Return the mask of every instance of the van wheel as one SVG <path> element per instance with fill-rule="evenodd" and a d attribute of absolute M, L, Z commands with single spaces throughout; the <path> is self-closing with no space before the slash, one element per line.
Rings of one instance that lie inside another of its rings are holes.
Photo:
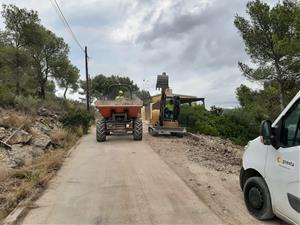
<path fill-rule="evenodd" d="M 96 138 L 98 142 L 102 142 L 106 141 L 106 122 L 103 118 L 102 120 L 99 120 L 96 125 Z"/>
<path fill-rule="evenodd" d="M 244 186 L 244 197 L 245 203 L 249 212 L 255 217 L 260 220 L 265 220 L 270 219 L 274 217 L 274 212 L 273 214 L 271 199 L 268 187 L 263 178 L 259 177 L 250 177 L 246 182 Z"/>

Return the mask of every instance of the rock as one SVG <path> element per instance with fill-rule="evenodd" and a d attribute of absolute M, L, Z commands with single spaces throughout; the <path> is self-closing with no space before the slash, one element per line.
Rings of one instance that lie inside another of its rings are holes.
<path fill-rule="evenodd" d="M 40 133 L 38 134 L 33 138 L 32 142 L 33 146 L 38 147 L 44 150 L 49 146 L 51 142 L 51 138 L 48 135 Z"/>
<path fill-rule="evenodd" d="M 8 155 L 6 150 L 2 148 L 0 148 L 0 165 L 4 165 L 8 163 L 9 159 L 8 160 Z"/>
<path fill-rule="evenodd" d="M 19 130 L 8 140 L 8 144 L 12 145 L 17 144 L 25 144 L 29 142 L 31 140 L 32 136 L 32 135 L 27 132 L 23 130 Z M 15 132 L 13 129 L 11 132 Z"/>
<path fill-rule="evenodd" d="M 42 108 L 39 108 L 37 113 L 39 116 L 50 117 L 57 118 L 58 116 L 52 111 L 51 111 L 44 107 L 40 107 Z"/>
<path fill-rule="evenodd" d="M 12 146 L 12 150 L 10 151 L 6 161 L 6 166 L 7 164 L 10 168 L 14 168 L 19 167 L 25 165 L 30 165 L 32 162 L 33 158 L 40 156 L 44 154 L 44 150 L 43 150 L 40 148 L 29 145 L 23 145 L 17 144 L 19 145 L 14 145 Z"/>
<path fill-rule="evenodd" d="M 10 167 L 14 168 L 17 167 L 30 164 L 31 163 L 33 158 L 32 155 L 33 150 L 32 146 L 28 145 L 27 146 L 17 145 L 13 145 L 12 148 L 11 152 L 9 154 L 10 164 L 9 162 Z"/>
<path fill-rule="evenodd" d="M 232 153 L 233 152 L 233 148 L 232 147 L 228 147 L 227 150 L 228 153 Z"/>
<path fill-rule="evenodd" d="M 49 116 L 50 115 L 50 111 L 46 108 L 42 107 L 38 109 L 37 114 L 40 116 Z"/>
<path fill-rule="evenodd" d="M 4 164 L 0 164 L 0 182 L 4 180 L 6 177 L 7 179 L 8 173 L 8 169 L 6 165 Z"/>
<path fill-rule="evenodd" d="M 43 155 L 45 153 L 43 149 L 38 147 L 33 146 L 31 154 L 33 157 L 37 157 Z"/>
<path fill-rule="evenodd" d="M 3 127 L 8 128 L 7 125 L 7 120 L 9 120 L 9 116 L 5 116 L 1 115 L 0 120 L 0 126 Z"/>
<path fill-rule="evenodd" d="M 38 133 L 42 132 L 43 133 L 50 134 L 51 130 L 51 128 L 46 125 L 43 118 L 41 119 L 40 120 L 35 122 L 32 128 L 32 132 L 34 133 Z"/>
<path fill-rule="evenodd" d="M 0 127 L 0 140 L 4 139 L 7 135 L 7 132 L 5 128 L 4 127 Z"/>

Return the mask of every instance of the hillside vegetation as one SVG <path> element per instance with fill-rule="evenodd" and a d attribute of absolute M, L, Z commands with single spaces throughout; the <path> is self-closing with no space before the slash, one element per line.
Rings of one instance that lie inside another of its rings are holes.
<path fill-rule="evenodd" d="M 44 27 L 40 22 L 37 12 L 25 9 L 21 9 L 13 5 L 4 5 L 1 12 L 5 25 L 5 29 L 0 31 L 0 141 L 4 142 L 0 144 L 0 221 L 10 213 L 20 201 L 29 196 L 37 189 L 43 189 L 51 178 L 61 166 L 68 151 L 77 141 L 83 135 L 88 132 L 89 127 L 93 119 L 93 112 L 88 112 L 85 105 L 77 101 L 67 100 L 67 91 L 77 91 L 79 87 L 79 71 L 68 59 L 69 48 L 62 38 L 58 37 L 51 31 Z M 55 95 L 58 88 L 64 89 L 64 95 L 61 99 Z"/>
<path fill-rule="evenodd" d="M 200 106 L 191 107 L 183 106 L 180 120 L 181 124 L 188 127 L 191 131 L 200 133 L 228 138 L 239 144 L 243 145 L 258 135 L 260 122 L 265 119 L 274 120 L 293 97 L 300 89 L 300 6 L 298 1 L 292 0 L 285 0 L 278 3 L 273 7 L 259 0 L 247 2 L 247 18 L 236 15 L 234 23 L 245 43 L 245 51 L 250 57 L 252 62 L 253 68 L 241 62 L 238 63 L 243 75 L 251 81 L 261 84 L 262 88 L 259 90 L 253 90 L 242 84 L 236 91 L 236 96 L 241 106 L 234 109 L 224 110 L 213 106 L 210 110 L 206 110 Z"/>

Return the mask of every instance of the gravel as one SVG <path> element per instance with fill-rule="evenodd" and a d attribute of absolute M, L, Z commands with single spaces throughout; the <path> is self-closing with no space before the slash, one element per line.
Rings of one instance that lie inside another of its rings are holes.
<path fill-rule="evenodd" d="M 206 167 L 216 169 L 214 170 L 230 173 L 238 174 L 240 170 L 242 159 L 243 151 L 243 147 L 238 145 L 233 144 L 230 140 L 225 140 L 218 137 L 215 137 L 203 135 L 197 135 L 200 140 L 196 140 L 191 138 L 187 138 L 183 140 L 188 147 L 187 152 L 188 157 L 191 161 L 196 162 Z"/>

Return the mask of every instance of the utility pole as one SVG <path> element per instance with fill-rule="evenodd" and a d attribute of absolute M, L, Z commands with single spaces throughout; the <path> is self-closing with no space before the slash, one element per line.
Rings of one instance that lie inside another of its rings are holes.
<path fill-rule="evenodd" d="M 87 46 L 85 46 L 85 59 L 86 75 L 86 99 L 87 109 L 89 112 L 90 108 L 90 94 L 89 89 L 90 91 L 89 87 L 90 89 L 89 85 L 89 81 L 88 66 L 88 61 Z"/>

